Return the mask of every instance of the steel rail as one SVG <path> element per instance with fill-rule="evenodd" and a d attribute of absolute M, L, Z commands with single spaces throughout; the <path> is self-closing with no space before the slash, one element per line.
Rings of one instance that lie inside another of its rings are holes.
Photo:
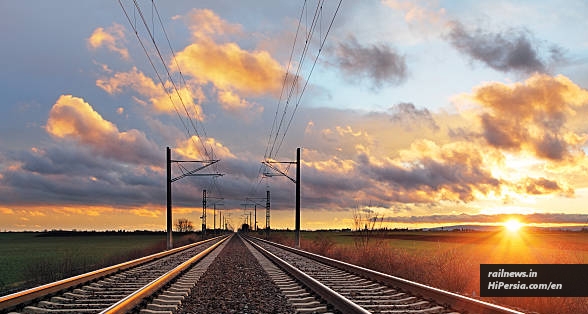
<path fill-rule="evenodd" d="M 498 305 L 479 300 L 412 281 L 358 266 L 294 248 L 255 237 L 255 239 L 314 260 L 364 277 L 368 279 L 386 284 L 403 290 L 409 292 L 413 295 L 432 300 L 441 305 L 445 305 L 455 310 L 469 313 L 488 314 L 525 314 L 522 312 Z"/>
<path fill-rule="evenodd" d="M 321 283 L 275 255 L 260 246 L 246 237 L 247 241 L 260 252 L 273 262 L 297 279 L 330 304 L 343 313 L 350 314 L 369 314 L 370 312 L 361 307 L 340 294 Z"/>
<path fill-rule="evenodd" d="M 99 313 L 102 314 L 109 314 L 126 313 L 132 310 L 146 299 L 152 296 L 170 282 L 185 271 L 196 262 L 203 258 L 225 241 L 234 235 L 231 235 L 221 240 L 173 269 L 139 289 L 133 293 L 104 310 Z"/>
<path fill-rule="evenodd" d="M 148 262 L 191 248 L 222 237 L 222 236 L 217 237 L 198 242 L 173 249 L 150 255 L 141 258 L 100 269 L 64 279 L 4 296 L 0 297 L 0 311 L 5 311 L 10 310 L 20 305 L 25 305 L 45 296 L 54 294 L 105 276 Z"/>

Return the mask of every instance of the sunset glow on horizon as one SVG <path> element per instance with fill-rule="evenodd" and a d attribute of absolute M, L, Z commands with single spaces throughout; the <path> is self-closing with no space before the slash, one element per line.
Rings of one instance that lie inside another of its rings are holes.
<path fill-rule="evenodd" d="M 223 201 L 215 214 L 210 202 L 207 211 L 209 229 L 223 217 L 236 229 L 254 212 L 246 198 L 262 198 L 271 191 L 271 228 L 294 229 L 294 184 L 284 176 L 264 177 L 263 159 L 280 160 L 279 168 L 293 177 L 296 148 L 301 147 L 301 188 L 302 228 L 307 230 L 353 228 L 353 211 L 380 218 L 386 228 L 483 225 L 503 226 L 514 232 L 524 226 L 588 225 L 588 77 L 587 4 L 583 1 L 518 1 L 478 2 L 384 0 L 373 2 L 343 2 L 338 12 L 336 1 L 320 7 L 314 1 L 266 2 L 183 1 L 157 3 L 158 17 L 149 2 L 138 2 L 149 23 L 129 23 L 125 14 L 139 13 L 132 1 L 76 3 L 58 1 L 32 7 L 27 3 L 5 2 L 0 5 L 3 68 L 0 74 L 2 101 L 0 112 L 0 231 L 68 229 L 89 230 L 164 230 L 166 215 L 166 147 L 172 148 L 172 160 L 221 160 L 203 171 L 223 173 L 222 177 L 187 177 L 172 183 L 174 217 L 190 219 L 199 230 L 203 190 Z M 173 163 L 172 171 L 175 177 L 200 165 Z M 265 229 L 265 206 L 257 206 L 257 226 Z M 321 13 L 314 34 L 311 18 L 316 11 Z"/>

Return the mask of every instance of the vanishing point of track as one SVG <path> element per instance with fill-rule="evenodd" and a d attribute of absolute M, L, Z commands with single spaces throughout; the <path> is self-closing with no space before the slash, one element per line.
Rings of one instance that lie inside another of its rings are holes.
<path fill-rule="evenodd" d="M 0 313 L 141 313 L 145 314 L 196 313 L 418 313 L 522 313 L 513 310 L 331 259 L 256 238 L 232 235 L 219 237 L 142 258 L 9 295 L 0 297 Z M 207 270 L 216 267 L 215 280 L 205 279 Z M 218 276 L 240 277 L 237 282 L 232 278 L 218 278 Z M 231 253 L 241 250 L 238 257 L 230 257 Z M 242 254 L 252 254 L 252 258 L 244 258 Z M 212 265 L 219 260 L 225 261 L 217 265 Z M 236 261 L 235 266 L 226 261 Z"/>

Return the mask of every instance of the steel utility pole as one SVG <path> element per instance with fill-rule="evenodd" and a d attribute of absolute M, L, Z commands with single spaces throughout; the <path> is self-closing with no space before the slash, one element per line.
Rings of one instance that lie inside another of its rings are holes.
<path fill-rule="evenodd" d="M 267 160 L 262 163 L 279 173 L 264 173 L 264 175 L 269 177 L 276 176 L 284 176 L 291 180 L 296 186 L 296 193 L 295 226 L 295 247 L 298 248 L 300 247 L 300 148 L 297 148 L 296 161 L 288 161 L 284 162 L 274 161 Z M 277 163 L 290 165 L 295 164 L 296 166 L 296 174 L 295 179 L 291 177 L 285 172 L 272 164 L 277 164 Z M 267 211 L 268 217 L 266 217 L 267 222 L 266 223 L 269 227 L 269 208 Z M 268 201 L 269 199 L 269 191 L 268 193 Z"/>
<path fill-rule="evenodd" d="M 206 233 L 207 225 L 207 208 L 208 200 L 211 199 L 219 200 L 223 200 L 225 198 L 218 197 L 214 197 L 207 195 L 207 193 L 206 189 L 203 189 L 203 211 L 201 219 L 202 219 L 202 236 L 203 240 Z M 214 230 L 216 229 L 216 206 L 217 202 L 213 202 L 213 206 L 214 210 L 213 209 L 214 227 L 213 231 Z"/>
<path fill-rule="evenodd" d="M 166 178 L 167 200 L 167 211 L 166 215 L 167 221 L 166 225 L 167 231 L 166 242 L 166 246 L 168 250 L 173 248 L 172 229 L 173 220 L 172 217 L 172 183 L 188 176 L 221 176 L 224 174 L 217 173 L 197 174 L 197 172 L 219 161 L 220 160 L 204 160 L 200 161 L 196 160 L 171 160 L 171 151 L 168 146 L 166 149 L 166 166 L 167 174 Z M 171 163 L 177 163 L 182 174 L 172 179 Z M 195 169 L 189 170 L 183 166 L 183 163 L 199 163 L 203 165 Z"/>
<path fill-rule="evenodd" d="M 240 205 L 246 205 L 244 206 L 250 205 L 254 205 L 254 220 L 253 224 L 254 226 L 252 230 L 258 231 L 257 222 L 258 224 L 257 217 L 257 206 L 265 206 L 257 201 L 266 200 L 266 206 L 267 204 L 267 197 L 247 197 L 246 199 L 246 203 Z"/>
<path fill-rule="evenodd" d="M 266 200 L 266 240 L 269 240 L 270 226 L 270 191 L 268 190 L 265 192 L 267 193 Z"/>
<path fill-rule="evenodd" d="M 222 203 L 213 202 L 213 221 L 214 219 L 213 228 L 215 235 L 217 230 L 216 225 L 216 206 L 219 205 L 225 205 Z M 223 217 L 219 210 L 219 215 L 221 215 L 219 218 L 219 223 L 220 225 L 220 217 Z"/>
<path fill-rule="evenodd" d="M 206 202 L 207 204 L 206 197 L 206 189 L 204 189 L 203 192 L 203 202 L 202 200 L 203 207 L 202 205 L 203 210 L 202 217 L 201 216 L 202 222 L 202 238 L 203 240 L 206 232 Z"/>
<path fill-rule="evenodd" d="M 167 224 L 166 228 L 167 232 L 166 240 L 167 246 L 167 251 L 173 247 L 172 240 L 172 191 L 171 186 L 172 188 L 171 182 L 172 184 L 171 177 L 171 151 L 169 147 L 167 147 L 166 152 L 166 156 L 167 178 L 166 182 L 167 190 Z"/>

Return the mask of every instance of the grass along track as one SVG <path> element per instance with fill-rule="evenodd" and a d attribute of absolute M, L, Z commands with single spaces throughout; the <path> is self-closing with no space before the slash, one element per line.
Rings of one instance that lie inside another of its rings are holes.
<path fill-rule="evenodd" d="M 3 295 L 37 285 L 57 280 L 121 262 L 154 253 L 165 249 L 165 233 L 145 233 L 123 232 L 119 233 L 87 232 L 80 232 L 57 235 L 38 232 L 10 232 L 8 233 L 0 233 L 0 295 Z M 197 236 L 176 237 L 178 243 L 189 243 L 198 240 Z"/>
<path fill-rule="evenodd" d="M 536 263 L 540 264 L 559 263 L 588 263 L 588 232 L 525 232 L 517 233 L 499 232 L 385 232 L 375 233 L 367 240 L 358 232 L 302 232 L 301 245 L 302 249 L 371 269 L 465 295 L 479 297 L 479 265 L 497 263 Z M 482 300 L 520 309 L 531 312 L 567 314 L 588 313 L 588 303 L 585 298 L 541 298 L 520 297 L 516 298 L 481 298 Z M 293 246 L 293 232 L 273 232 L 271 240 Z"/>

